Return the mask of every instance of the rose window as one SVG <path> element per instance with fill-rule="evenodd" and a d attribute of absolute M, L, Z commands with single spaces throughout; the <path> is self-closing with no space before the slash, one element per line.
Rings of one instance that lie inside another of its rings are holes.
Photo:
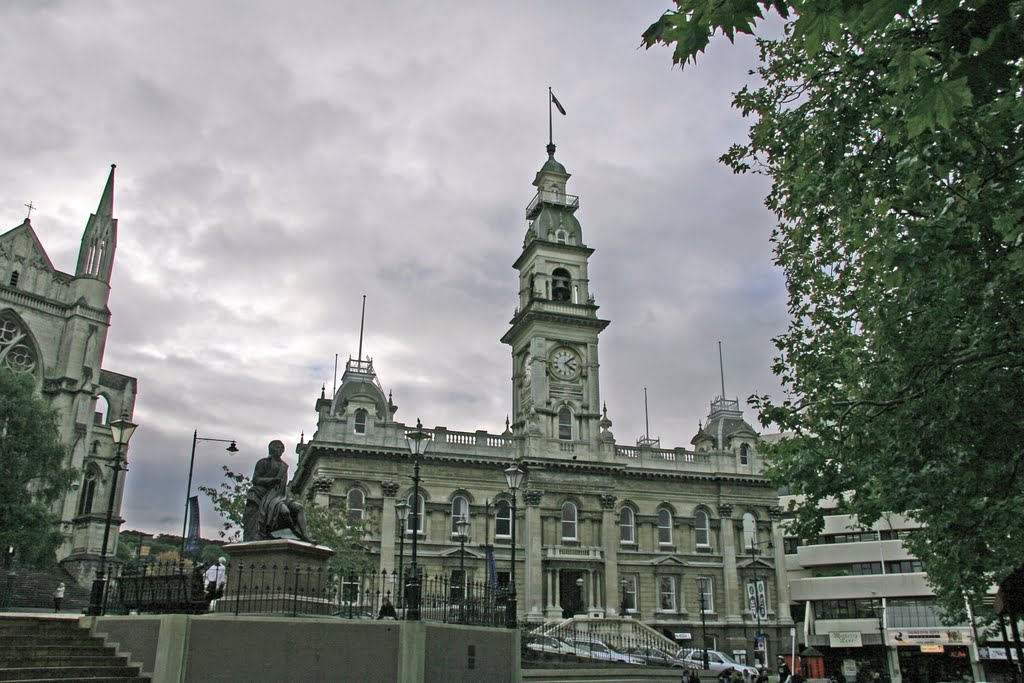
<path fill-rule="evenodd" d="M 0 317 L 0 366 L 8 368 L 16 372 L 30 372 L 34 370 L 36 365 L 36 353 L 30 345 L 27 335 L 20 325 L 18 321 L 10 317 Z"/>

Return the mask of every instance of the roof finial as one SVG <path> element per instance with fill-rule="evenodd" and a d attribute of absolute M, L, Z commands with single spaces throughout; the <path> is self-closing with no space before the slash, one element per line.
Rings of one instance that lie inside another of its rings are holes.
<path fill-rule="evenodd" d="M 363 337 L 365 318 L 365 312 L 366 296 L 364 293 L 362 303 L 362 308 L 360 330 L 358 354 L 357 358 L 360 363 L 363 361 L 362 354 Z"/>
<path fill-rule="evenodd" d="M 31 199 L 29 203 L 24 205 L 28 208 L 27 216 L 26 217 L 25 221 L 30 221 L 30 219 L 31 211 L 35 208 L 36 208 L 33 204 Z"/>
<path fill-rule="evenodd" d="M 96 214 L 98 216 L 113 217 L 113 195 L 114 175 L 117 164 L 111 164 L 109 176 L 99 203 Z"/>
<path fill-rule="evenodd" d="M 725 392 L 724 377 L 724 367 L 722 351 L 722 344 L 721 340 L 718 341 L 720 360 L 721 391 L 721 397 L 724 404 L 726 396 Z"/>

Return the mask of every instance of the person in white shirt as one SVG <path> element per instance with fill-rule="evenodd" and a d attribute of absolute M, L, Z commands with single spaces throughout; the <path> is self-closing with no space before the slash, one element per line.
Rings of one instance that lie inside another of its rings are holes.
<path fill-rule="evenodd" d="M 226 558 L 220 557 L 216 564 L 211 565 L 207 570 L 205 574 L 206 587 L 205 591 L 207 596 L 210 600 L 210 608 L 214 609 L 217 599 L 223 596 L 224 590 L 226 583 Z"/>

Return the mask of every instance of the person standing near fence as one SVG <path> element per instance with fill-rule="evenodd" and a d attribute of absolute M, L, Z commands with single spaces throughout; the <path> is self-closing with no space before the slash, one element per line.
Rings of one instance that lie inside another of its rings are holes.
<path fill-rule="evenodd" d="M 210 600 L 210 610 L 214 608 L 217 600 L 223 596 L 224 590 L 226 583 L 226 558 L 220 557 L 216 563 L 210 566 L 205 573 L 206 587 L 205 591 L 207 596 Z"/>
<path fill-rule="evenodd" d="M 65 592 L 65 583 L 59 582 L 53 594 L 54 612 L 60 612 L 62 602 Z"/>

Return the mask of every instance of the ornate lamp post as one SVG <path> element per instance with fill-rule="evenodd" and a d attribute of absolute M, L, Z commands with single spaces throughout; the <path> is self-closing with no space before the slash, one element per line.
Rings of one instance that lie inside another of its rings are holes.
<path fill-rule="evenodd" d="M 417 538 L 419 534 L 421 522 L 420 517 L 420 498 L 419 494 L 420 472 L 420 459 L 424 454 L 431 438 L 430 433 L 423 429 L 421 421 L 417 418 L 417 424 L 415 429 L 407 431 L 405 435 L 414 460 L 414 473 L 412 477 L 414 486 L 412 512 L 412 545 L 411 564 L 410 568 L 412 577 L 409 583 L 409 603 L 406 619 L 411 620 L 420 620 L 420 577 L 417 552 Z"/>
<path fill-rule="evenodd" d="M 466 516 L 462 516 L 456 523 L 457 534 L 460 544 L 460 598 L 459 613 L 460 621 L 464 621 L 464 608 L 467 596 L 467 587 L 468 583 L 465 571 L 465 545 L 469 536 L 470 523 Z"/>
<path fill-rule="evenodd" d="M 702 646 L 701 650 L 702 656 L 702 668 L 708 671 L 708 651 L 707 644 L 705 595 L 708 587 L 707 583 L 711 579 L 703 578 L 699 578 L 698 584 L 700 612 L 702 631 Z"/>
<path fill-rule="evenodd" d="M 127 414 L 123 414 L 121 418 L 110 423 L 109 427 L 116 447 L 112 465 L 113 473 L 101 552 L 100 564 L 92 585 L 88 610 L 89 615 L 98 616 L 102 613 L 104 606 L 104 598 L 107 581 L 105 574 L 108 543 L 119 474 L 122 469 L 128 469 L 121 466 L 122 454 L 138 425 L 127 420 Z"/>
<path fill-rule="evenodd" d="M 231 453 L 239 452 L 235 440 L 231 440 L 212 438 L 204 438 L 198 437 L 197 430 L 194 430 L 187 487 L 185 501 L 182 537 L 182 543 L 180 557 L 183 561 L 186 554 L 187 542 L 186 537 L 189 512 L 189 503 L 191 496 L 191 483 L 192 483 L 197 442 L 202 441 L 207 441 L 225 443 L 231 444 L 225 449 Z"/>
<path fill-rule="evenodd" d="M 511 494 L 511 557 L 510 586 L 506 611 L 506 627 L 511 628 L 516 628 L 518 623 L 517 614 L 516 568 L 516 547 L 517 541 L 516 536 L 517 492 L 522 482 L 525 473 L 519 468 L 518 464 L 514 463 L 504 470 L 507 485 Z"/>
<path fill-rule="evenodd" d="M 396 512 L 400 521 L 400 550 L 398 576 L 398 584 L 395 589 L 398 590 L 398 608 L 402 609 L 404 605 L 405 590 L 404 559 L 404 539 L 407 529 L 407 517 L 409 510 L 409 503 L 405 498 L 395 503 Z"/>

